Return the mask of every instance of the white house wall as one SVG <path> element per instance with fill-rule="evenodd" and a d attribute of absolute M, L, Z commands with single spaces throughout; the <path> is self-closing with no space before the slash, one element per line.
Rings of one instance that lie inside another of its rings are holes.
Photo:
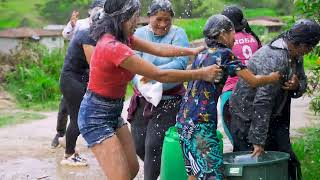
<path fill-rule="evenodd" d="M 9 54 L 10 52 L 10 50 L 14 50 L 19 44 L 20 40 L 21 41 L 20 39 L 4 38 L 0 38 L 0 53 Z"/>
<path fill-rule="evenodd" d="M 45 46 L 50 50 L 48 51 L 51 51 L 56 48 L 63 48 L 64 46 L 64 41 L 63 37 L 42 37 L 40 40 L 40 44 L 44 45 Z"/>
<path fill-rule="evenodd" d="M 51 51 L 56 48 L 63 48 L 64 46 L 64 39 L 61 37 L 41 37 L 41 40 L 40 38 L 39 43 L 47 47 L 49 51 Z M 12 50 L 16 49 L 19 44 L 22 40 L 23 39 L 5 38 L 0 38 L 0 53 L 9 54 L 10 52 L 10 50 Z"/>

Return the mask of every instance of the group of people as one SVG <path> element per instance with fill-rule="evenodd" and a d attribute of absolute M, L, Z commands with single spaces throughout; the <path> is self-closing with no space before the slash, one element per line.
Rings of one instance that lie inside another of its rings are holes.
<path fill-rule="evenodd" d="M 87 20 L 77 20 L 77 12 L 74 12 L 64 34 L 70 41 L 60 79 L 60 85 L 63 96 L 58 117 L 57 135 L 53 139 L 52 145 L 57 147 L 59 137 L 66 136 L 66 147 L 65 156 L 60 163 L 64 165 L 87 166 L 87 161 L 75 149 L 77 138 L 81 134 L 94 154 L 107 178 L 111 180 L 132 179 L 137 175 L 139 168 L 137 154 L 144 163 L 144 179 L 149 180 L 157 179 L 160 173 L 162 146 L 165 134 L 169 127 L 176 126 L 180 137 L 180 142 L 185 162 L 185 167 L 190 179 L 224 179 L 222 154 L 216 132 L 217 126 L 217 102 L 220 97 L 223 120 L 226 132 L 234 146 L 234 151 L 253 151 L 252 156 L 259 156 L 265 149 L 290 153 L 289 168 L 290 179 L 301 179 L 300 164 L 291 148 L 289 133 L 290 121 L 290 100 L 301 96 L 306 90 L 306 77 L 303 66 L 303 55 L 310 52 L 320 41 L 320 25 L 313 20 L 303 19 L 296 22 L 291 29 L 281 34 L 270 43 L 263 47 L 258 37 L 251 29 L 239 8 L 235 6 L 227 6 L 221 14 L 213 15 L 208 19 L 203 31 L 206 47 L 189 48 L 188 39 L 184 30 L 171 24 L 175 14 L 170 0 L 153 0 L 148 8 L 149 25 L 136 29 L 141 7 L 140 0 L 95 0 L 89 10 L 90 15 Z M 161 82 L 163 89 L 161 101 L 156 107 L 146 99 L 139 90 L 138 85 L 155 81 Z M 121 115 L 126 89 L 131 80 L 134 86 L 134 94 L 130 101 L 127 120 L 122 119 Z M 189 62 L 189 55 L 196 56 L 190 68 L 186 68 Z M 67 114 L 70 116 L 70 122 L 65 132 Z M 188 82 L 186 89 L 182 82 Z M 128 121 L 131 125 L 130 131 Z"/>

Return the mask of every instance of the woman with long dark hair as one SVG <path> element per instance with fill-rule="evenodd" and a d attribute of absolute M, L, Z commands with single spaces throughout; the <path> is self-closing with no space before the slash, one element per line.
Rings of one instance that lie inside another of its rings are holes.
<path fill-rule="evenodd" d="M 230 19 L 234 25 L 235 29 L 235 42 L 232 48 L 235 56 L 246 66 L 247 62 L 257 50 L 261 47 L 261 43 L 258 37 L 252 30 L 244 16 L 242 11 L 239 7 L 235 6 L 228 6 L 221 13 Z M 233 143 L 230 131 L 231 116 L 229 110 L 229 99 L 231 95 L 233 90 L 235 87 L 238 80 L 237 76 L 233 77 L 228 77 L 228 78 L 223 88 L 222 93 L 220 97 L 220 107 L 222 114 L 222 121 L 225 132 L 232 144 Z"/>
<path fill-rule="evenodd" d="M 303 65 L 303 55 L 308 53 L 319 43 L 320 37 L 320 25 L 312 20 L 304 19 L 298 21 L 287 31 L 283 33 L 268 44 L 259 49 L 250 60 L 247 68 L 258 75 L 263 75 L 275 70 L 279 71 L 284 75 L 282 81 L 276 84 L 265 85 L 254 89 L 249 87 L 242 79 L 239 80 L 230 99 L 230 110 L 232 118 L 231 125 L 231 131 L 234 142 L 234 151 L 253 151 L 253 155 L 260 155 L 264 150 L 271 151 L 281 151 L 290 154 L 289 165 L 289 179 L 301 179 L 301 173 L 300 164 L 292 149 L 290 138 L 290 106 L 291 98 L 296 98 L 302 96 L 306 89 L 306 77 Z"/>
<path fill-rule="evenodd" d="M 80 131 L 85 140 L 97 159 L 103 171 L 109 180 L 116 180 L 133 179 L 138 172 L 139 166 L 131 133 L 129 131 L 127 123 L 121 117 L 124 98 L 127 85 L 136 73 L 146 77 L 141 80 L 144 82 L 149 79 L 153 79 L 160 82 L 179 82 L 198 79 L 199 80 L 212 81 L 221 70 L 217 65 L 214 65 L 196 70 L 162 70 L 150 63 L 137 56 L 132 49 L 160 56 L 180 56 L 195 55 L 204 49 L 204 47 L 194 48 L 184 48 L 165 44 L 157 44 L 146 41 L 133 36 L 137 23 L 140 11 L 140 0 L 107 0 L 104 6 L 104 10 L 92 27 L 92 37 L 98 41 L 90 62 L 90 74 L 88 87 L 80 108 L 78 122 Z"/>

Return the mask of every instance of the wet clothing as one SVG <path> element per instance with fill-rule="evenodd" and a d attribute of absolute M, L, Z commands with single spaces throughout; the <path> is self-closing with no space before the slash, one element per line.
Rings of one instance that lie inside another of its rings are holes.
<path fill-rule="evenodd" d="M 89 36 L 89 29 L 85 29 L 85 30 L 78 31 L 75 35 L 75 39 L 71 41 L 68 47 L 63 66 L 62 72 L 70 72 L 84 76 L 87 76 L 89 65 L 87 62 L 82 45 L 90 45 L 95 46 L 96 42 L 92 39 Z"/>
<path fill-rule="evenodd" d="M 244 65 L 246 65 L 248 60 L 252 57 L 253 53 L 255 53 L 260 47 L 259 41 L 256 40 L 254 36 L 244 31 L 240 31 L 235 34 L 235 42 L 233 47 L 232 50 L 239 60 L 241 60 Z M 220 103 L 222 111 L 222 121 L 224 129 L 228 137 L 232 144 L 233 144 L 232 136 L 231 135 L 230 131 L 231 121 L 231 117 L 229 109 L 229 98 L 230 98 L 232 93 L 231 93 L 235 87 L 238 80 L 238 76 L 234 76 L 236 77 L 228 77 L 224 87 L 223 86 L 222 94 L 219 98 L 224 101 Z"/>
<path fill-rule="evenodd" d="M 99 95 L 94 93 L 89 90 L 88 89 L 83 98 L 79 111 L 79 117 L 78 119 L 79 129 L 83 137 L 86 141 L 89 148 L 97 144 L 99 144 L 104 140 L 114 135 L 118 129 L 127 124 L 121 117 L 121 111 L 122 113 L 124 98 L 116 99 L 110 99 Z"/>
<path fill-rule="evenodd" d="M 161 100 L 157 107 L 152 107 L 152 112 L 146 120 L 143 114 L 144 110 L 146 106 L 147 102 L 144 98 L 138 98 L 138 105 L 134 116 L 132 120 L 131 127 L 131 133 L 132 133 L 136 149 L 136 152 L 140 159 L 144 161 L 144 180 L 156 180 L 160 173 L 161 161 L 162 149 L 165 133 L 169 128 L 175 125 L 175 118 L 180 106 L 181 100 L 181 96 L 177 96 L 167 100 Z"/>
<path fill-rule="evenodd" d="M 184 30 L 181 28 L 174 26 L 171 27 L 169 32 L 166 35 L 162 36 L 158 36 L 153 33 L 152 29 L 149 25 L 136 29 L 135 35 L 141 39 L 143 39 L 151 42 L 165 44 L 169 44 L 181 47 L 189 47 L 188 39 L 186 34 Z M 182 70 L 186 69 L 187 66 L 189 61 L 189 57 L 187 56 L 169 57 L 160 57 L 156 56 L 143 52 L 137 51 L 137 55 L 138 55 L 143 59 L 153 64 L 159 68 L 162 69 L 177 69 Z M 182 84 L 183 83 L 163 83 L 163 88 L 164 90 L 168 90 Z M 133 81 L 133 82 L 136 87 L 138 79 L 136 75 Z M 162 100 L 168 99 L 172 96 L 163 96 Z"/>
<path fill-rule="evenodd" d="M 283 39 L 278 39 L 270 45 L 267 45 L 258 50 L 250 60 L 248 64 L 248 69 L 258 75 L 267 75 L 273 72 L 278 71 L 285 76 L 282 81 L 275 84 L 270 84 L 251 89 L 246 82 L 242 79 L 239 80 L 232 96 L 230 99 L 230 111 L 234 120 L 232 122 L 231 129 L 233 137 L 237 137 L 238 141 L 242 141 L 244 137 L 240 134 L 248 130 L 246 124 L 250 124 L 250 127 L 248 135 L 245 139 L 245 141 L 248 137 L 248 141 L 253 144 L 264 145 L 267 138 L 270 116 L 281 113 L 285 101 L 289 95 L 287 91 L 282 90 L 282 84 L 290 79 L 293 73 L 297 74 L 300 82 L 299 89 L 289 94 L 294 98 L 299 97 L 305 92 L 306 82 L 306 78 L 303 67 L 303 61 L 299 60 L 297 62 L 295 70 L 292 70 L 286 43 Z M 237 143 L 234 138 L 235 147 L 237 149 L 236 145 Z"/>
<path fill-rule="evenodd" d="M 182 83 L 162 83 L 163 87 L 163 92 L 161 101 L 156 107 L 149 103 L 145 99 L 136 88 L 135 89 L 133 97 L 131 99 L 128 111 L 128 121 L 131 122 L 131 130 L 138 156 L 144 161 L 144 180 L 156 180 L 160 174 L 162 147 L 165 133 L 170 127 L 175 125 L 175 118 L 180 106 L 181 99 L 185 92 L 185 89 Z M 163 36 L 159 36 L 154 34 L 151 27 L 147 25 L 136 30 L 135 35 L 140 38 L 151 42 L 174 45 L 184 47 L 189 47 L 187 36 L 183 29 L 175 26 L 172 26 L 167 34 Z M 137 55 L 161 69 L 177 69 L 182 70 L 186 69 L 189 60 L 189 56 L 173 57 L 159 57 L 143 52 L 137 51 Z M 137 87 L 138 79 L 136 76 L 133 80 L 134 86 Z"/>
<path fill-rule="evenodd" d="M 231 125 L 231 131 L 234 143 L 234 151 L 249 151 L 253 149 L 253 144 L 257 144 L 264 145 L 265 150 L 280 151 L 290 153 L 289 166 L 289 179 L 301 179 L 301 173 L 300 164 L 293 151 L 290 140 L 290 112 L 291 98 L 298 98 L 305 92 L 307 84 L 306 78 L 303 66 L 303 59 L 299 59 L 295 65 L 291 65 L 291 61 L 288 54 L 286 42 L 281 39 L 279 39 L 269 45 L 267 45 L 257 51 L 253 58 L 249 61 L 248 68 L 255 73 L 264 75 L 274 71 L 279 71 L 287 77 L 282 81 L 285 82 L 291 78 L 292 74 L 297 74 L 299 81 L 299 88 L 295 91 L 286 91 L 281 88 L 282 83 L 265 85 L 254 89 L 249 88 L 242 80 L 239 81 L 233 94 L 230 101 L 232 118 Z"/>
<path fill-rule="evenodd" d="M 128 82 L 133 78 L 134 74 L 123 68 L 119 66 L 121 63 L 129 57 L 135 54 L 133 50 L 128 46 L 115 39 L 115 37 L 109 34 L 105 34 L 98 42 L 96 46 L 95 50 L 92 56 L 90 64 L 90 77 L 88 87 L 91 91 L 105 97 L 114 98 L 121 98 L 125 96 L 125 93 Z"/>
<path fill-rule="evenodd" d="M 244 65 L 246 65 L 248 60 L 252 57 L 253 53 L 255 53 L 260 47 L 258 41 L 250 34 L 243 31 L 239 32 L 238 31 L 235 35 L 235 42 L 233 47 L 232 50 L 238 59 L 241 60 Z M 223 89 L 223 92 L 231 90 L 232 91 L 235 87 L 236 84 L 238 80 L 238 77 L 236 76 L 234 77 L 228 77 L 228 78 Z"/>
<path fill-rule="evenodd" d="M 279 151 L 288 153 L 290 156 L 288 164 L 288 170 L 289 180 L 301 180 L 302 175 L 301 172 L 301 167 L 300 163 L 293 150 L 290 139 L 290 114 L 291 96 L 286 101 L 281 115 L 273 116 L 270 119 L 268 134 L 264 148 L 265 148 L 265 151 Z M 234 138 L 235 143 L 234 146 L 234 151 L 251 151 L 253 148 L 253 144 L 249 143 L 247 139 L 251 123 L 241 122 L 238 116 L 234 118 L 236 119 L 231 119 L 237 124 L 231 124 L 241 127 L 244 131 L 239 131 Z"/>
<path fill-rule="evenodd" d="M 302 180 L 301 166 L 299 161 L 292 148 L 291 142 L 290 139 L 290 115 L 291 97 L 288 97 L 288 98 L 285 103 L 284 107 L 281 114 L 274 116 L 270 119 L 270 124 L 268 133 L 268 137 L 266 141 L 266 145 L 265 146 L 267 151 L 279 151 L 288 153 L 290 156 L 288 164 L 289 165 L 288 170 L 289 180 Z"/>
<path fill-rule="evenodd" d="M 81 101 L 86 90 L 87 84 L 87 79 L 88 73 L 87 69 L 89 68 L 83 48 L 84 44 L 88 45 L 95 46 L 95 41 L 89 37 L 89 29 L 85 29 L 87 30 L 77 31 L 72 39 L 69 45 L 62 70 L 60 78 L 60 88 L 67 105 L 67 107 L 70 117 L 70 122 L 67 129 L 66 134 L 66 154 L 73 154 L 75 151 L 76 142 L 79 135 L 80 134 L 77 122 L 79 109 Z"/>
<path fill-rule="evenodd" d="M 67 105 L 65 100 L 62 95 L 60 102 L 58 114 L 57 119 L 57 121 L 56 130 L 59 137 L 63 137 L 65 135 L 67 123 L 69 114 L 68 112 Z"/>
<path fill-rule="evenodd" d="M 132 97 L 131 98 L 129 106 L 127 112 L 128 110 L 128 114 L 127 118 L 128 122 L 132 122 L 137 110 L 138 106 L 140 106 L 139 103 L 140 99 L 145 99 L 138 90 L 138 89 L 134 87 L 133 89 L 134 93 Z M 162 95 L 170 97 L 170 99 L 175 99 L 175 98 L 184 96 L 185 92 L 185 88 L 183 84 L 181 84 L 171 89 L 165 91 L 164 90 Z M 142 118 L 145 120 L 149 120 L 147 119 L 151 118 L 153 111 L 156 107 L 151 103 L 147 101 L 144 104 L 142 115 Z"/>
<path fill-rule="evenodd" d="M 228 75 L 235 76 L 236 72 L 246 67 L 240 61 L 236 60 L 231 50 L 220 44 L 216 44 L 215 46 L 199 54 L 198 55 L 192 65 L 192 69 L 197 69 L 215 64 L 220 65 L 224 71 L 224 80 L 217 84 L 200 80 L 192 81 L 188 82 L 187 91 L 182 101 L 180 109 L 177 115 L 177 121 L 176 126 L 178 130 L 182 144 L 182 151 L 188 153 L 184 153 L 184 157 L 186 160 L 186 169 L 190 175 L 194 175 L 199 179 L 223 179 L 221 168 L 222 166 L 222 153 L 219 149 L 219 141 L 216 134 L 217 124 L 217 113 L 216 104 L 217 86 L 223 85 Z M 195 164 L 192 162 L 197 162 L 195 168 L 189 164 Z M 201 141 L 200 145 L 197 141 Z"/>
<path fill-rule="evenodd" d="M 93 147 L 95 145 L 104 141 L 104 140 L 113 136 L 119 128 L 120 128 L 127 123 L 121 118 L 121 114 L 123 106 L 123 100 L 128 82 L 133 78 L 133 74 L 127 70 L 119 66 L 126 59 L 134 54 L 134 51 L 127 45 L 115 39 L 115 37 L 109 34 L 105 34 L 97 43 L 90 62 L 90 74 L 88 88 L 85 96 L 81 103 L 78 120 L 80 131 L 87 143 L 89 147 Z M 132 41 L 130 37 L 129 41 Z"/>
<path fill-rule="evenodd" d="M 217 129 L 215 124 L 204 123 L 200 123 L 195 125 L 194 130 L 190 138 L 181 138 L 180 141 L 181 146 L 185 163 L 185 167 L 188 175 L 191 176 L 196 176 L 198 180 L 209 180 L 213 179 L 222 180 L 223 178 L 223 168 L 222 164 L 223 164 L 222 152 L 219 144 L 220 140 L 218 139 L 216 131 L 213 129 Z M 184 127 L 180 125 L 182 124 L 177 124 L 178 132 L 181 133 L 181 129 Z"/>

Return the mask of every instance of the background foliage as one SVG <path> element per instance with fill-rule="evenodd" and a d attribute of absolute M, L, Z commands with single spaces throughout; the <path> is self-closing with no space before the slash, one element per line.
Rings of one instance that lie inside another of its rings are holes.
<path fill-rule="evenodd" d="M 314 95 L 313 101 L 311 102 L 311 106 L 314 111 L 319 114 L 320 110 L 320 56 L 320 47 L 318 44 L 318 47 L 310 54 L 305 56 L 305 63 L 308 64 L 312 64 L 310 67 L 310 72 L 308 76 L 309 82 L 309 86 L 308 93 L 312 95 Z M 302 17 L 311 18 L 316 20 L 320 23 L 320 11 L 319 13 L 320 5 L 320 1 L 318 0 L 296 0 L 294 1 L 296 8 L 296 12 L 298 16 Z"/>
<path fill-rule="evenodd" d="M 76 10 L 80 11 L 81 18 L 85 18 L 87 15 L 87 10 L 92 0 L 14 0 L 0 0 L 0 10 L 1 14 L 0 19 L 0 28 L 7 28 L 27 26 L 36 27 L 41 27 L 47 24 L 64 24 L 68 21 L 72 11 Z M 272 9 L 281 15 L 290 14 L 293 6 L 291 0 L 259 0 L 258 4 L 256 0 L 172 0 L 173 5 L 176 13 L 176 18 L 188 18 L 207 17 L 222 10 L 225 5 L 232 4 L 237 4 L 243 7 L 251 9 L 260 8 L 267 8 Z M 142 15 L 146 15 L 147 8 L 152 0 L 141 0 L 142 6 Z M 253 13 L 260 13 L 258 10 Z M 270 14 L 262 14 L 266 16 Z"/>
<path fill-rule="evenodd" d="M 47 49 L 37 43 L 27 41 L 22 42 L 19 48 L 6 58 L 11 59 L 12 65 L 16 67 L 14 71 L 7 73 L 5 79 L 5 88 L 15 97 L 18 102 L 18 104 L 24 108 L 32 107 L 34 109 L 51 109 L 56 107 L 61 95 L 59 87 L 59 80 L 60 72 L 62 65 L 65 53 L 64 49 L 60 50 L 56 50 L 50 53 L 49 53 Z"/>

